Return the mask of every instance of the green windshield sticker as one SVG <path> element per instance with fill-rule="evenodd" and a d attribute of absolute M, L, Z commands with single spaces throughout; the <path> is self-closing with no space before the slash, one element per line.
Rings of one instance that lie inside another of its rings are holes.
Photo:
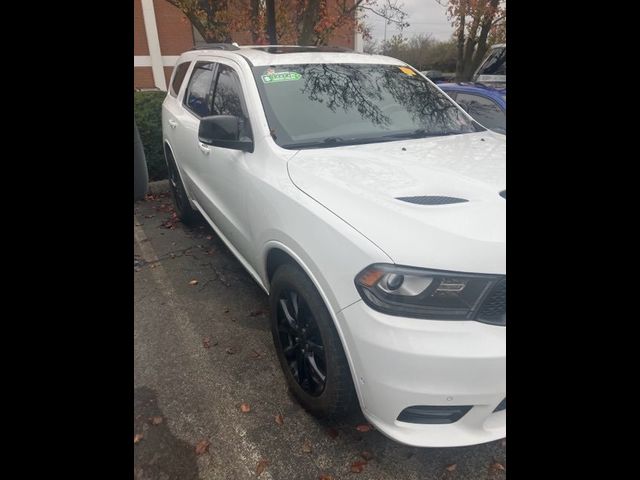
<path fill-rule="evenodd" d="M 296 72 L 270 72 L 261 76 L 263 83 L 267 84 L 270 83 L 274 83 L 286 81 L 294 81 L 302 79 L 302 75 Z"/>

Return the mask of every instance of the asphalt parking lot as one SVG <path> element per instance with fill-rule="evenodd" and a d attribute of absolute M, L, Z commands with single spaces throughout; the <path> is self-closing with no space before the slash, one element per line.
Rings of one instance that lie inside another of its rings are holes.
<path fill-rule="evenodd" d="M 506 441 L 456 448 L 412 448 L 395 443 L 376 431 L 359 431 L 356 427 L 367 422 L 359 415 L 339 423 L 319 421 L 306 413 L 288 393 L 272 344 L 267 318 L 268 298 L 208 226 L 188 228 L 176 221 L 169 194 L 160 192 L 134 204 L 134 267 L 135 303 L 134 326 L 134 466 L 136 479 L 273 479 L 277 480 L 320 479 L 506 479 Z"/>

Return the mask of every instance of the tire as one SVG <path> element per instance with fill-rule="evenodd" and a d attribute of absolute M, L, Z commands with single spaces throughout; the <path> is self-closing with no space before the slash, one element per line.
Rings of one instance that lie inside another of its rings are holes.
<path fill-rule="evenodd" d="M 350 415 L 357 408 L 358 403 L 350 369 L 339 337 L 327 308 L 312 282 L 298 266 L 284 263 L 275 273 L 271 284 L 270 299 L 270 311 L 271 327 L 275 348 L 289 388 L 302 406 L 316 417 L 337 419 Z"/>
<path fill-rule="evenodd" d="M 171 153 L 165 150 L 165 157 L 167 165 L 169 183 L 173 201 L 177 215 L 181 222 L 189 227 L 201 223 L 201 217 L 199 212 L 192 207 L 188 198 L 184 185 L 178 172 L 177 166 Z"/>

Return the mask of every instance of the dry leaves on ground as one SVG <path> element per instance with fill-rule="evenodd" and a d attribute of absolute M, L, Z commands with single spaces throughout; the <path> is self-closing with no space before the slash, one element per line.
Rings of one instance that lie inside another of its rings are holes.
<path fill-rule="evenodd" d="M 226 353 L 231 355 L 236 353 L 234 348 L 233 347 L 229 347 L 226 350 L 225 349 Z"/>
<path fill-rule="evenodd" d="M 260 476 L 269 464 L 269 461 L 265 459 L 261 459 L 258 463 L 257 465 L 256 472 L 257 476 Z"/>
<path fill-rule="evenodd" d="M 197 455 L 201 455 L 207 452 L 211 443 L 207 440 L 203 439 L 196 445 L 195 450 L 195 451 Z"/>
<path fill-rule="evenodd" d="M 198 284 L 198 280 L 194 280 L 196 279 L 192 280 L 189 283 L 189 285 L 196 285 Z"/>
<path fill-rule="evenodd" d="M 364 460 L 369 461 L 372 459 L 373 459 L 373 455 L 371 452 L 367 451 L 362 451 L 360 454 L 360 455 Z"/>
<path fill-rule="evenodd" d="M 360 424 L 356 426 L 356 430 L 360 432 L 368 432 L 372 430 L 374 428 L 369 424 Z"/>
<path fill-rule="evenodd" d="M 251 411 L 251 408 L 249 404 L 247 403 L 242 403 L 240 406 L 240 411 L 243 413 L 247 413 Z"/>
<path fill-rule="evenodd" d="M 305 453 L 311 453 L 312 451 L 312 446 L 308 440 L 305 440 L 304 444 L 303 442 L 302 451 Z"/>
<path fill-rule="evenodd" d="M 331 427 L 332 428 L 328 428 L 326 432 L 327 434 L 330 438 L 334 439 L 339 435 L 339 431 L 335 428 Z"/>
<path fill-rule="evenodd" d="M 367 462 L 365 461 L 358 460 L 358 461 L 353 462 L 350 469 L 352 473 L 359 473 L 363 471 L 365 466 Z"/>
<path fill-rule="evenodd" d="M 450 472 L 452 472 L 456 470 L 457 466 L 457 464 L 452 464 L 448 466 L 444 469 Z"/>
<path fill-rule="evenodd" d="M 319 480 L 334 480 L 334 477 L 330 475 L 324 474 L 322 474 L 319 478 Z"/>
<path fill-rule="evenodd" d="M 136 444 L 140 442 L 144 437 L 144 434 L 142 433 L 136 433 L 134 437 L 134 444 Z"/>
<path fill-rule="evenodd" d="M 283 425 L 284 421 L 284 418 L 282 414 L 279 414 L 275 416 L 275 422 L 279 425 Z"/>
<path fill-rule="evenodd" d="M 160 425 L 163 421 L 163 417 L 161 416 L 155 416 L 150 419 L 150 423 L 153 425 Z"/>
<path fill-rule="evenodd" d="M 502 464 L 498 462 L 494 462 L 491 466 L 490 468 L 495 471 L 504 471 L 507 469 Z"/>
<path fill-rule="evenodd" d="M 262 309 L 257 309 L 259 310 L 254 310 L 249 313 L 249 314 L 250 317 L 254 317 L 262 315 L 268 312 Z"/>

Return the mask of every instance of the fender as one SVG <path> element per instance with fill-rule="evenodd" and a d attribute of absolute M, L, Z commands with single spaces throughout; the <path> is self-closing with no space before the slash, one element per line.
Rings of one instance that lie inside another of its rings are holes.
<path fill-rule="evenodd" d="M 352 357 L 345 339 L 344 334 L 337 316 L 343 310 L 354 303 L 362 300 L 360 299 L 336 311 L 332 308 L 328 298 L 318 279 L 311 269 L 306 264 L 291 248 L 277 240 L 271 240 L 264 243 L 262 258 L 264 285 L 270 290 L 270 284 L 267 278 L 267 260 L 269 252 L 274 248 L 280 249 L 289 255 L 305 273 L 312 282 L 320 295 L 331 317 L 337 332 L 351 372 L 352 379 L 360 405 L 364 410 L 365 406 L 360 389 L 360 384 L 358 381 L 358 377 Z"/>

